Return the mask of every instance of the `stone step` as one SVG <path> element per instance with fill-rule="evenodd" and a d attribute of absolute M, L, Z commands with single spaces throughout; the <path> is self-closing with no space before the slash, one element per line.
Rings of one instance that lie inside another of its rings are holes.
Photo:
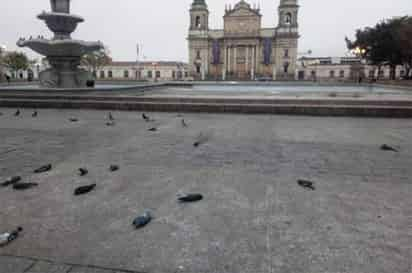
<path fill-rule="evenodd" d="M 215 113 L 236 113 L 259 114 L 299 115 L 322 116 L 343 116 L 366 117 L 412 118 L 412 106 L 382 105 L 337 105 L 331 104 L 327 105 L 315 104 L 284 104 L 234 103 L 209 103 L 205 102 L 199 103 L 163 102 L 130 101 L 112 100 L 99 101 L 97 100 L 64 100 L 18 99 L 0 99 L 0 107 L 37 108 L 55 108 L 78 109 L 120 110 L 131 111 L 147 111 L 170 112 L 192 112 Z"/>

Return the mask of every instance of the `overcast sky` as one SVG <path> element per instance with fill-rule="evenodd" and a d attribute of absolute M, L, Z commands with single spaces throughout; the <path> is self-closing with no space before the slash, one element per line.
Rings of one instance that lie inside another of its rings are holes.
<path fill-rule="evenodd" d="M 72 37 L 85 40 L 100 40 L 108 46 L 114 59 L 122 61 L 136 60 L 136 43 L 142 44 L 143 55 L 149 60 L 166 60 L 187 61 L 187 43 L 186 39 L 189 21 L 189 8 L 192 0 L 119 0 L 115 1 L 105 0 L 72 0 L 72 13 L 82 16 L 86 19 L 85 23 L 80 24 Z M 341 56 L 346 54 L 344 39 L 345 35 L 352 36 L 356 28 L 372 25 L 384 18 L 405 15 L 412 15 L 412 7 L 411 0 L 393 0 L 389 1 L 375 0 L 299 0 L 301 7 L 299 20 L 301 37 L 299 45 L 299 51 L 304 52 L 311 49 L 314 56 Z M 50 0 L 1 0 L 0 13 L 0 44 L 5 44 L 10 51 L 16 49 L 15 43 L 20 36 L 27 37 L 41 35 L 49 38 L 51 34 L 42 21 L 36 19 L 36 15 L 43 10 L 50 10 Z M 225 4 L 235 4 L 238 0 L 206 0 L 210 9 L 210 28 L 222 28 Z M 263 16 L 262 21 L 264 27 L 272 27 L 276 25 L 277 19 L 277 7 L 280 0 L 257 0 L 249 3 L 260 3 Z"/>

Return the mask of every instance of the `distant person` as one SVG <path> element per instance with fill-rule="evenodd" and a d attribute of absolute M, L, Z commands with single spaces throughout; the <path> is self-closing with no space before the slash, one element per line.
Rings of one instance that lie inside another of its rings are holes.
<path fill-rule="evenodd" d="M 7 83 L 10 84 L 11 79 L 9 75 L 7 74 L 5 75 Z"/>
<path fill-rule="evenodd" d="M 363 80 L 364 79 L 360 76 L 358 80 L 358 83 L 361 84 Z"/>

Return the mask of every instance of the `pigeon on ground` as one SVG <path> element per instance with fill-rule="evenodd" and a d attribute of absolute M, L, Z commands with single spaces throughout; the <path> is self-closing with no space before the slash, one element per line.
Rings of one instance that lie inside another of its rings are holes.
<path fill-rule="evenodd" d="M 187 194 L 178 197 L 178 201 L 184 203 L 192 202 L 196 202 L 202 200 L 203 198 L 204 197 L 200 194 Z"/>
<path fill-rule="evenodd" d="M 18 184 L 14 184 L 13 187 L 14 190 L 25 190 L 30 189 L 34 187 L 37 187 L 38 185 L 38 183 L 16 183 Z"/>
<path fill-rule="evenodd" d="M 158 130 L 156 127 L 151 127 L 153 128 L 148 129 L 148 131 L 154 132 Z"/>
<path fill-rule="evenodd" d="M 183 118 L 181 121 L 182 125 L 184 128 L 188 127 L 188 125 Z"/>
<path fill-rule="evenodd" d="M 20 114 L 20 110 L 17 110 L 14 114 L 14 116 L 19 116 Z"/>
<path fill-rule="evenodd" d="M 299 180 L 297 181 L 298 185 L 299 185 L 304 188 L 310 190 L 314 191 L 315 189 L 314 182 L 309 181 L 305 180 Z"/>
<path fill-rule="evenodd" d="M 78 119 L 74 117 L 73 117 L 68 120 L 71 122 L 78 122 Z"/>
<path fill-rule="evenodd" d="M 5 187 L 18 183 L 21 179 L 21 177 L 19 176 L 16 176 L 8 178 L 5 182 L 1 183 L 2 188 L 3 187 Z"/>
<path fill-rule="evenodd" d="M 111 172 L 114 172 L 119 170 L 119 166 L 115 165 L 111 165 L 109 169 L 110 169 Z"/>
<path fill-rule="evenodd" d="M 19 234 L 19 233 L 23 231 L 23 229 L 22 227 L 18 227 L 17 229 L 11 232 L 7 232 L 7 233 L 0 234 L 0 246 L 4 246 L 8 244 L 18 238 Z"/>
<path fill-rule="evenodd" d="M 143 215 L 139 216 L 133 220 L 133 226 L 137 229 L 143 228 L 145 226 L 149 223 L 152 219 L 151 213 L 148 211 L 146 211 Z"/>
<path fill-rule="evenodd" d="M 199 147 L 202 143 L 203 145 L 206 141 L 207 143 L 208 137 L 202 133 L 200 133 L 193 145 L 195 147 Z"/>
<path fill-rule="evenodd" d="M 90 184 L 92 185 L 83 186 L 76 188 L 74 192 L 74 195 L 81 195 L 86 194 L 92 191 L 96 186 L 96 184 Z"/>
<path fill-rule="evenodd" d="M 52 169 L 52 165 L 51 164 L 47 164 L 47 165 L 41 167 L 35 170 L 34 169 L 34 173 L 42 173 L 50 171 Z"/>
<path fill-rule="evenodd" d="M 115 120 L 114 117 L 111 112 L 109 112 L 108 117 L 108 118 L 110 121 L 114 121 Z"/>
<path fill-rule="evenodd" d="M 80 176 L 84 176 L 88 174 L 88 170 L 85 168 L 79 168 L 78 171 L 79 169 L 79 174 Z"/>
<path fill-rule="evenodd" d="M 155 120 L 152 119 L 144 113 L 143 112 L 142 117 L 146 122 L 150 122 Z"/>
<path fill-rule="evenodd" d="M 381 150 L 386 151 L 400 152 L 399 151 L 399 150 L 393 147 L 386 144 L 384 144 L 381 146 Z"/>
<path fill-rule="evenodd" d="M 38 112 L 36 111 L 35 110 L 32 114 L 32 117 L 37 117 L 38 116 Z"/>
<path fill-rule="evenodd" d="M 106 126 L 111 127 L 115 126 L 115 122 L 112 120 L 107 122 L 106 121 Z"/>

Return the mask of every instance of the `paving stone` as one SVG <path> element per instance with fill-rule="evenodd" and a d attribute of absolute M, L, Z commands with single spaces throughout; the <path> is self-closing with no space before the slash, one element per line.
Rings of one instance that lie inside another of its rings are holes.
<path fill-rule="evenodd" d="M 29 259 L 20 258 L 4 256 L 0 256 L 0 273 L 22 273 L 26 270 L 32 265 L 33 265 L 34 261 Z"/>
<path fill-rule="evenodd" d="M 72 266 L 61 264 L 52 263 L 41 261 L 37 261 L 33 267 L 32 267 L 26 272 L 24 273 L 67 273 L 71 267 Z"/>
<path fill-rule="evenodd" d="M 99 269 L 95 268 L 83 267 L 75 267 L 70 270 L 70 273 L 115 273 L 114 271 L 110 270 Z"/>

